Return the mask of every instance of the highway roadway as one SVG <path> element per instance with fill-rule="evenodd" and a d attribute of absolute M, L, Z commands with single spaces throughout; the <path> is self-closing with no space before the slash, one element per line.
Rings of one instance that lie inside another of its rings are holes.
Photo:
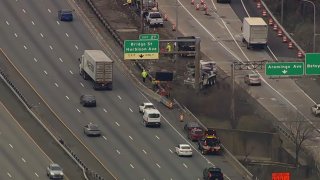
<path fill-rule="evenodd" d="M 143 101 L 148 100 L 135 87 L 116 62 L 114 72 L 114 89 L 110 91 L 93 91 L 91 82 L 83 80 L 78 74 L 78 59 L 85 49 L 101 49 L 100 45 L 108 46 L 107 53 L 117 61 L 121 60 L 119 56 L 120 49 L 115 47 L 112 40 L 99 44 L 92 34 L 97 34 L 93 28 L 88 29 L 80 19 L 80 14 L 76 14 L 74 22 L 67 23 L 58 21 L 56 12 L 60 9 L 71 8 L 66 1 L 54 1 L 44 0 L 40 2 L 36 0 L 27 0 L 13 1 L 5 0 L 0 8 L 0 28 L 2 36 L 0 38 L 0 46 L 20 71 L 47 103 L 55 112 L 60 119 L 103 165 L 107 169 L 118 179 L 201 179 L 203 168 L 214 164 L 222 168 L 227 179 L 242 179 L 238 172 L 222 157 L 208 156 L 204 157 L 197 150 L 192 158 L 179 158 L 173 151 L 176 144 L 187 142 L 181 133 L 182 129 L 176 129 L 172 122 L 176 122 L 176 115 L 169 113 L 162 106 L 155 102 L 163 114 L 162 125 L 161 129 L 147 128 L 143 127 L 141 115 L 138 111 L 138 105 Z M 88 138 L 83 133 L 83 126 L 90 122 L 94 122 L 99 125 L 103 133 L 102 138 Z M 79 97 L 83 94 L 94 94 L 97 99 L 97 108 L 83 108 L 79 103 Z M 86 154 L 79 154 L 80 158 Z M 35 105 L 38 102 L 30 102 Z"/>
<path fill-rule="evenodd" d="M 204 15 L 204 11 L 197 11 L 193 5 L 191 5 L 189 0 L 179 0 L 179 20 L 178 29 L 185 35 L 193 35 L 201 37 L 201 50 L 208 58 L 216 61 L 219 66 L 230 75 L 231 70 L 230 66 L 233 61 L 242 62 L 262 60 L 269 60 L 277 58 L 281 58 L 292 61 L 296 60 L 291 50 L 284 48 L 280 38 L 274 36 L 270 36 L 271 42 L 269 51 L 259 50 L 247 50 L 245 46 L 241 41 L 241 27 L 242 23 L 240 18 L 247 15 L 242 5 L 245 4 L 246 8 L 252 2 L 244 1 L 234 1 L 230 4 L 218 4 L 214 1 L 207 1 L 210 15 Z M 319 84 L 315 77 L 303 77 L 290 79 L 286 78 L 278 79 L 271 79 L 265 76 L 264 70 L 258 71 L 264 79 L 261 87 L 247 87 L 243 82 L 243 75 L 252 71 L 235 71 L 236 81 L 242 86 L 266 109 L 275 117 L 280 120 L 276 125 L 288 128 L 293 127 L 293 124 L 302 121 L 305 125 L 310 124 L 319 130 L 319 119 L 313 116 L 310 112 L 310 107 L 319 101 L 318 93 L 320 89 Z M 167 0 L 159 0 L 160 9 L 168 15 L 170 21 L 175 22 L 176 9 L 175 2 Z M 313 131 L 313 137 L 306 144 L 315 154 L 314 159 L 320 159 L 316 153 L 319 149 L 319 132 Z M 252 9 L 247 12 L 256 13 Z"/>
<path fill-rule="evenodd" d="M 1 155 L 0 160 L 1 164 L 0 167 L 0 179 L 46 179 L 46 168 L 51 161 L 47 155 L 43 152 L 28 134 L 18 123 L 4 105 L 0 101 L 0 147 L 0 151 Z"/>

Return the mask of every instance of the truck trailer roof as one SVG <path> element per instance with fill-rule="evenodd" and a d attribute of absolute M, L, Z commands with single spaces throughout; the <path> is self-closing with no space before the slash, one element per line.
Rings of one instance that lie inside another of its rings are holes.
<path fill-rule="evenodd" d="M 244 21 L 248 21 L 246 22 L 250 25 L 263 25 L 267 26 L 266 22 L 261 18 L 259 17 L 246 17 L 245 16 Z"/>
<path fill-rule="evenodd" d="M 103 51 L 99 50 L 85 50 L 84 53 L 91 57 L 93 59 L 97 62 L 103 62 L 107 61 L 109 62 L 113 62 Z"/>

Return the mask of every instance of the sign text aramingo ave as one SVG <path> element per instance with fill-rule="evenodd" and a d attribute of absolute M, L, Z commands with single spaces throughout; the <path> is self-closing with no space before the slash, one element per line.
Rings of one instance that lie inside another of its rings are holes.
<path fill-rule="evenodd" d="M 302 76 L 304 73 L 304 63 L 302 62 L 273 62 L 271 63 L 266 63 L 265 68 L 265 72 L 267 76 Z"/>

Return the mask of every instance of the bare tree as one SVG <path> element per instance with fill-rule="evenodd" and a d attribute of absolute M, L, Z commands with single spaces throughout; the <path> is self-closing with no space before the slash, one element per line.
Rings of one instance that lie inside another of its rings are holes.
<path fill-rule="evenodd" d="M 312 133 L 315 129 L 313 125 L 308 121 L 306 121 L 303 117 L 298 115 L 294 121 L 290 121 L 290 130 L 293 137 L 294 144 L 295 146 L 295 154 L 296 158 L 295 159 L 295 164 L 297 168 L 299 164 L 299 156 L 302 148 L 306 140 L 311 139 L 312 137 Z"/>

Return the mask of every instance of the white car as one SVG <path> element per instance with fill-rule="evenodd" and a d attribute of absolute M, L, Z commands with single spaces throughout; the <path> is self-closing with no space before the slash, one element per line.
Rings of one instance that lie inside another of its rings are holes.
<path fill-rule="evenodd" d="M 142 103 L 139 107 L 139 112 L 144 114 L 144 110 L 147 109 L 155 109 L 154 105 L 153 104 L 148 102 L 146 102 Z"/>
<path fill-rule="evenodd" d="M 311 108 L 312 113 L 316 116 L 319 116 L 320 114 L 320 104 L 315 104 L 317 105 L 313 105 Z"/>
<path fill-rule="evenodd" d="M 192 156 L 192 150 L 190 146 L 191 145 L 185 144 L 179 144 L 179 145 L 175 147 L 176 152 L 178 156 Z"/>

